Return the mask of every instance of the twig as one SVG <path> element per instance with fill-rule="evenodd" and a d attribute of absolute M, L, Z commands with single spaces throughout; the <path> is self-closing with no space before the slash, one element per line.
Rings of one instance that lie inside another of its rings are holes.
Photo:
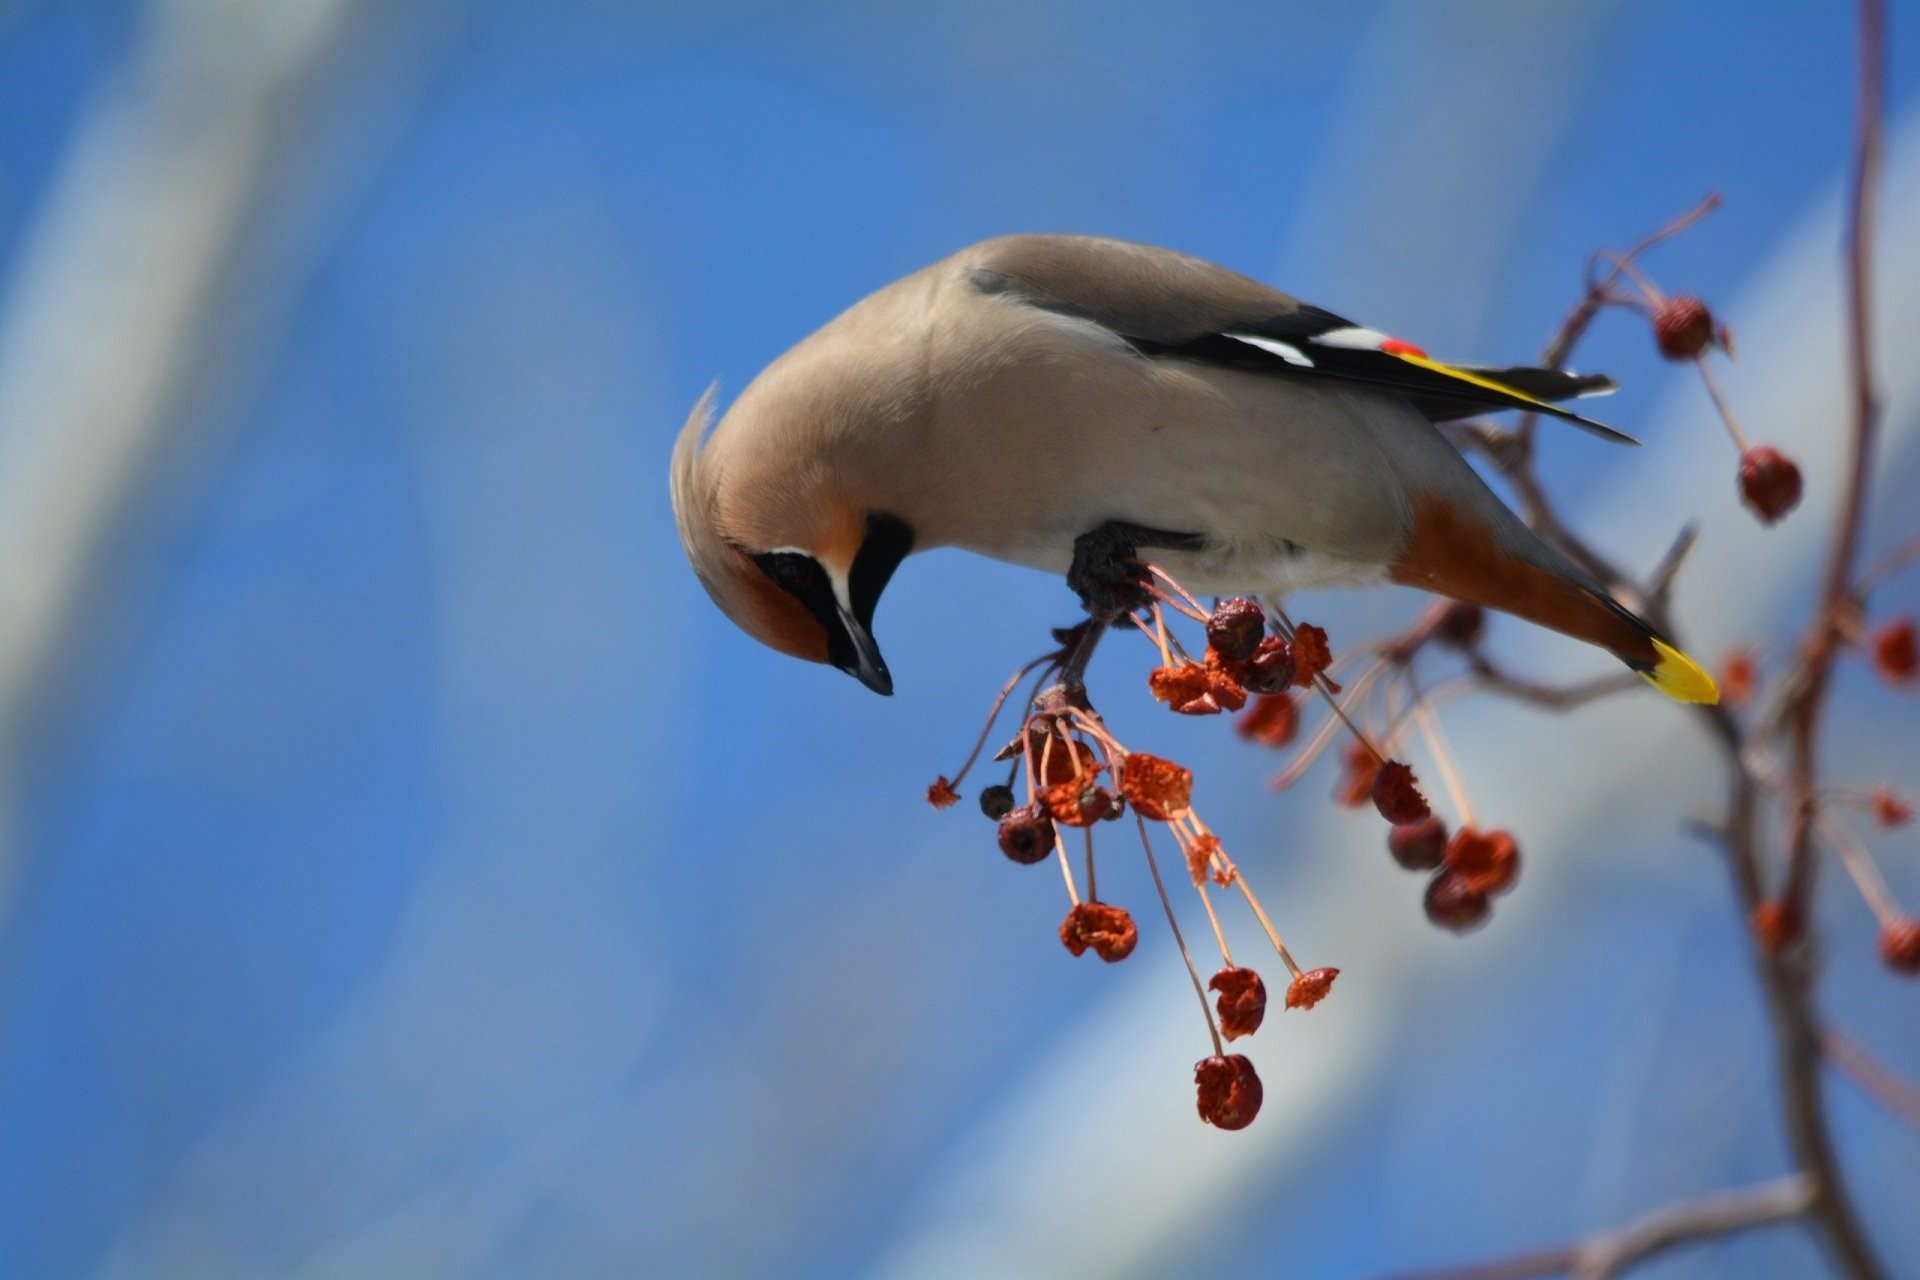
<path fill-rule="evenodd" d="M 1872 591 L 1916 562 L 1920 562 L 1920 533 L 1916 533 L 1884 555 L 1861 575 L 1856 589 L 1858 598 L 1864 600 Z"/>
<path fill-rule="evenodd" d="M 1478 687 L 1503 697 L 1552 711 L 1566 711 L 1575 709 L 1608 696 L 1642 687 L 1643 681 L 1632 672 L 1612 673 L 1565 685 L 1555 685 L 1512 674 L 1477 652 L 1468 659 Z"/>
<path fill-rule="evenodd" d="M 1664 1232 L 1681 1223 L 1685 1239 L 1805 1214 L 1843 1274 L 1860 1280 L 1883 1274 L 1862 1230 L 1834 1153 L 1820 1086 L 1821 1032 L 1811 1004 L 1812 954 L 1805 946 L 1769 956 L 1755 941 L 1752 955 L 1767 1003 L 1779 1072 L 1781 1113 L 1797 1172 L 1774 1190 L 1791 1185 L 1798 1200 L 1789 1213 L 1780 1199 L 1705 1201 L 1715 1210 L 1731 1204 L 1735 1212 L 1695 1215 L 1685 1208 L 1648 1219 Z M 1789 702 L 1804 729 L 1797 795 L 1812 797 L 1815 773 L 1812 744 L 1835 642 L 1834 619 L 1849 600 L 1848 583 L 1859 535 L 1873 430 L 1870 371 L 1864 361 L 1866 309 L 1856 305 L 1855 483 L 1838 534 L 1827 581 L 1798 684 Z M 1763 782 L 1749 766 L 1751 742 L 1726 706 L 1702 706 L 1697 713 L 1723 749 L 1729 776 L 1727 816 L 1714 830 L 1726 854 L 1743 924 L 1766 899 L 1759 838 Z M 1610 587 L 1636 589 L 1613 566 L 1561 522 L 1535 471 L 1530 438 L 1479 423 L 1457 424 L 1451 436 L 1463 446 L 1483 452 L 1512 486 L 1533 528 Z M 1862 0 L 1862 119 L 1850 282 L 1863 298 L 1867 265 L 1861 212 L 1878 164 L 1878 90 L 1864 87 L 1881 74 L 1882 18 L 1875 0 Z M 1602 695 L 1599 683 L 1570 692 L 1516 679 L 1476 653 L 1468 661 L 1491 690 L 1545 706 L 1575 705 Z M 1677 634 L 1668 615 L 1668 588 L 1691 540 L 1684 533 L 1640 595 L 1649 620 L 1669 636 Z M 1566 1249 L 1510 1260 L 1504 1268 L 1454 1273 L 1461 1276 L 1489 1277 L 1552 1274 L 1587 1263 Z M 1552 363 L 1563 362 L 1601 304 L 1610 275 L 1573 312 L 1547 350 Z M 1799 811 L 1806 842 L 1811 844 L 1811 805 Z M 1628 1252 L 1607 1265 L 1617 1268 L 1646 1255 Z M 1710 203 L 1677 224 L 1691 225 Z"/>
<path fill-rule="evenodd" d="M 1687 1244 L 1799 1218 L 1810 1210 L 1814 1198 L 1806 1176 L 1794 1174 L 1741 1190 L 1724 1192 L 1659 1209 L 1623 1227 L 1567 1244 L 1464 1267 L 1407 1274 L 1399 1280 L 1527 1280 L 1532 1277 L 1569 1275 L 1579 1280 L 1607 1280 L 1652 1257 Z"/>
<path fill-rule="evenodd" d="M 1615 267 L 1602 279 L 1593 278 L 1592 266 L 1599 261 L 1600 254 L 1589 265 L 1589 281 L 1584 295 L 1565 318 L 1543 351 L 1542 364 L 1551 369 L 1562 369 L 1600 310 L 1614 300 L 1613 290 L 1622 275 L 1620 261 L 1634 261 L 1655 246 L 1688 230 L 1718 207 L 1722 200 L 1717 192 L 1710 192 L 1698 204 L 1669 223 L 1646 236 L 1623 255 L 1614 255 Z M 1529 412 L 1521 418 L 1513 434 L 1521 453 L 1530 456 L 1538 415 Z"/>
<path fill-rule="evenodd" d="M 1911 1123 L 1920 1125 L 1920 1088 L 1898 1077 L 1853 1038 L 1828 1027 L 1822 1032 L 1820 1045 L 1827 1059 L 1885 1108 Z"/>
<path fill-rule="evenodd" d="M 1878 190 L 1885 69 L 1885 0 L 1859 0 L 1857 124 L 1846 239 L 1846 315 L 1852 414 L 1846 484 L 1814 614 L 1804 640 L 1787 714 L 1792 750 L 1793 809 L 1791 813 L 1786 894 L 1805 916 L 1811 885 L 1812 836 L 1818 801 L 1815 783 L 1819 730 L 1833 664 L 1842 640 L 1841 627 L 1850 618 L 1855 562 L 1866 514 L 1879 415 L 1872 370 L 1870 281 L 1874 198 Z"/>

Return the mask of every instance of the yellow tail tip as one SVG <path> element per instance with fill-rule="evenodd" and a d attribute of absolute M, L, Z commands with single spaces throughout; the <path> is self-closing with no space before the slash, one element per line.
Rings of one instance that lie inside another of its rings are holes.
<path fill-rule="evenodd" d="M 1639 673 L 1651 684 L 1674 701 L 1693 704 L 1717 704 L 1720 698 L 1718 686 L 1712 675 L 1683 653 L 1658 639 L 1652 639 L 1657 658 L 1652 670 Z"/>

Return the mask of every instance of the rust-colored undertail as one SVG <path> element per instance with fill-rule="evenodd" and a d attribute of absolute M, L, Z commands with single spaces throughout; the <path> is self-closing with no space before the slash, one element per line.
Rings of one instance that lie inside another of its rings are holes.
<path fill-rule="evenodd" d="M 1482 522 L 1437 498 L 1416 500 L 1413 537 L 1405 554 L 1389 568 L 1392 581 L 1505 612 L 1607 650 L 1670 697 L 1683 702 L 1717 702 L 1718 689 L 1710 675 L 1642 620 L 1604 594 L 1519 557 L 1502 547 Z"/>

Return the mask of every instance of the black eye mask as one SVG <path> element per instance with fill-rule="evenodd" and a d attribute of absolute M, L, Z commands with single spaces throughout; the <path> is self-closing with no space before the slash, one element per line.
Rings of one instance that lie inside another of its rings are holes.
<path fill-rule="evenodd" d="M 830 578 L 822 566 L 810 556 L 799 552 L 779 551 L 753 555 L 753 560 L 776 585 L 800 601 L 831 632 L 840 630 L 838 604 Z"/>
<path fill-rule="evenodd" d="M 897 568 L 911 550 L 914 539 L 913 529 L 904 521 L 891 515 L 875 514 L 869 517 L 867 534 L 852 566 L 849 577 L 850 608 L 855 618 L 870 631 L 874 611 L 881 593 Z"/>
<path fill-rule="evenodd" d="M 880 595 L 914 541 L 910 526 L 896 517 L 878 514 L 869 517 L 867 534 L 849 572 L 847 606 L 843 611 L 828 573 L 813 556 L 797 551 L 775 551 L 750 556 L 770 580 L 805 606 L 825 630 L 830 664 L 855 675 L 881 692 L 891 692 L 890 679 L 871 637 L 871 620 Z"/>

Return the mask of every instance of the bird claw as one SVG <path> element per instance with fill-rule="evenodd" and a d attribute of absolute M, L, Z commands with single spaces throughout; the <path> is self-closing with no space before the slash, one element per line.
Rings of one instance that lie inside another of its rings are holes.
<path fill-rule="evenodd" d="M 1067 575 L 1067 584 L 1079 597 L 1090 615 L 1107 619 L 1143 606 L 1148 602 L 1149 572 L 1138 556 L 1132 528 L 1110 522 L 1075 539 L 1073 559 Z"/>
<path fill-rule="evenodd" d="M 1073 557 L 1067 576 L 1068 585 L 1078 594 L 1091 616 L 1105 621 L 1144 606 L 1150 602 L 1150 568 L 1137 554 L 1144 547 L 1190 552 L 1202 549 L 1206 541 L 1201 535 L 1168 531 L 1116 521 L 1110 521 L 1075 539 Z"/>

